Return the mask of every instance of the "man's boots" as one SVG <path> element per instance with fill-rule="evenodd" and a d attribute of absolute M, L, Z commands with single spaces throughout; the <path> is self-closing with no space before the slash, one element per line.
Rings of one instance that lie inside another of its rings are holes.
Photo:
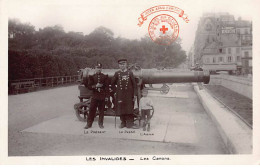
<path fill-rule="evenodd" d="M 103 123 L 99 123 L 99 126 L 102 130 L 104 128 Z"/>
<path fill-rule="evenodd" d="M 126 127 L 126 122 L 124 121 L 122 121 L 120 126 L 119 127 L 119 128 L 123 128 Z"/>
<path fill-rule="evenodd" d="M 88 122 L 86 126 L 85 125 L 84 129 L 88 129 L 92 127 L 92 123 L 90 123 Z"/>
<path fill-rule="evenodd" d="M 105 128 L 104 127 L 103 124 L 104 117 L 104 113 L 100 113 L 99 115 L 99 119 L 98 124 L 101 129 Z"/>

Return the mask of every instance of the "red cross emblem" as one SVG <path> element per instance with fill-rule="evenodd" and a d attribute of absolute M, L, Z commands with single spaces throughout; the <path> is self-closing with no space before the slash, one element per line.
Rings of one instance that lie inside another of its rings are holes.
<path fill-rule="evenodd" d="M 165 32 L 169 30 L 168 29 L 167 27 L 166 29 L 164 24 L 161 29 L 160 27 L 160 31 L 164 32 L 163 33 L 164 35 L 165 33 Z"/>

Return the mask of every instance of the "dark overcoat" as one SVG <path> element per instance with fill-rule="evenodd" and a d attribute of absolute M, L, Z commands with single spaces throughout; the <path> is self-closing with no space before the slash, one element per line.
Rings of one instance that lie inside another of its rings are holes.
<path fill-rule="evenodd" d="M 137 91 L 136 84 L 134 77 L 133 72 L 128 70 L 124 72 L 120 70 L 116 72 L 115 73 L 112 79 L 112 85 L 117 85 L 116 90 L 116 108 L 117 114 L 121 115 L 128 114 L 133 114 L 134 104 L 133 98 Z"/>
<path fill-rule="evenodd" d="M 109 89 L 108 76 L 103 74 L 104 73 L 99 73 L 101 74 L 97 74 L 91 75 L 89 76 L 88 87 L 89 89 L 93 90 L 93 93 L 92 98 L 100 100 L 103 100 L 107 97 L 109 97 Z M 104 85 L 100 88 L 96 88 L 96 84 L 98 83 L 102 84 Z"/>

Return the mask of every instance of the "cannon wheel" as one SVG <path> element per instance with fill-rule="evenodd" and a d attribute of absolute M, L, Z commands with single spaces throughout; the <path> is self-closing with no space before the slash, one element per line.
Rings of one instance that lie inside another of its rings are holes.
<path fill-rule="evenodd" d="M 90 103 L 90 99 L 84 102 L 79 103 L 74 105 L 74 110 L 75 108 L 77 118 L 81 121 L 86 122 L 87 120 L 87 119 L 89 112 Z"/>
<path fill-rule="evenodd" d="M 168 85 L 164 84 L 161 88 L 160 93 L 163 94 L 167 94 L 168 93 L 170 89 Z"/>

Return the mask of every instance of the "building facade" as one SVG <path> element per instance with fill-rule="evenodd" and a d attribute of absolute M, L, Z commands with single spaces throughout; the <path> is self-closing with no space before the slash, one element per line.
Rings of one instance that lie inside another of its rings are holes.
<path fill-rule="evenodd" d="M 209 13 L 202 16 L 199 22 L 194 44 L 194 62 L 199 63 L 203 68 L 214 72 L 217 71 L 224 71 L 235 72 L 239 74 L 252 74 L 252 23 L 249 21 L 242 20 L 239 18 L 235 20 L 234 16 L 227 13 Z"/>

